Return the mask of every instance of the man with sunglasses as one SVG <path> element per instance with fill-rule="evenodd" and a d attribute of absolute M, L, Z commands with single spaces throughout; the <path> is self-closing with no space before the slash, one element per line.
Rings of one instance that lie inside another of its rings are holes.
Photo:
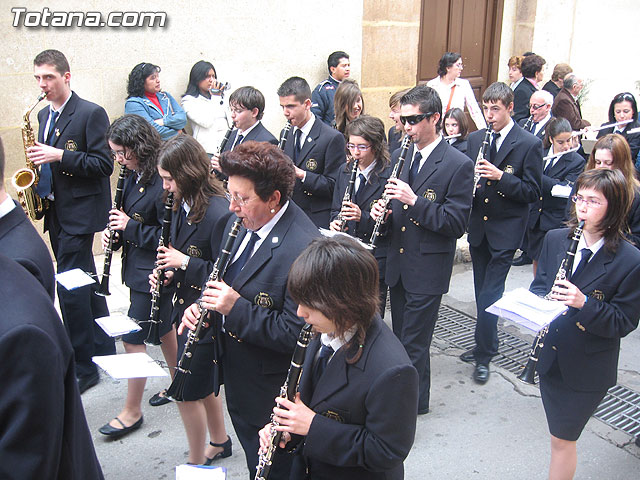
<path fill-rule="evenodd" d="M 429 350 L 442 295 L 448 291 L 457 239 L 464 235 L 472 201 L 473 163 L 441 137 L 442 102 L 438 93 L 430 87 L 422 85 L 413 88 L 401 98 L 401 121 L 407 134 L 414 143 L 407 152 L 404 166 L 398 178 L 389 179 L 385 189 L 386 195 L 392 200 L 390 214 L 387 219 L 390 242 L 387 257 L 385 280 L 390 289 L 390 295 L 393 330 L 404 346 L 419 375 L 419 391 L 418 414 L 426 414 L 429 410 L 430 370 Z M 371 216 L 376 220 L 384 212 L 379 201 L 371 210 Z M 392 163 L 397 162 L 401 150 L 397 150 L 392 157 Z"/>
<path fill-rule="evenodd" d="M 528 220 L 529 204 L 540 198 L 542 173 L 542 144 L 540 140 L 514 123 L 511 117 L 513 106 L 513 91 L 503 82 L 495 82 L 489 86 L 483 95 L 483 109 L 486 121 L 494 128 L 486 158 L 477 162 L 475 171 L 480 174 L 468 227 L 468 238 L 473 267 L 475 296 L 477 309 L 477 319 L 475 333 L 476 347 L 465 352 L 460 357 L 464 362 L 476 362 L 473 378 L 477 383 L 484 384 L 489 380 L 489 362 L 498 353 L 497 316 L 487 313 L 485 309 L 503 296 L 505 283 L 515 251 L 521 244 Z M 476 160 L 486 133 L 484 128 L 469 135 L 467 155 Z"/>
<path fill-rule="evenodd" d="M 552 94 L 544 90 L 540 90 L 532 94 L 532 95 L 529 101 L 529 112 L 531 117 L 532 117 L 530 122 L 528 122 L 528 118 L 519 120 L 518 124 L 524 128 L 526 126 L 526 130 L 543 140 L 547 129 L 545 128 L 552 117 L 551 108 L 553 104 L 554 98 Z"/>

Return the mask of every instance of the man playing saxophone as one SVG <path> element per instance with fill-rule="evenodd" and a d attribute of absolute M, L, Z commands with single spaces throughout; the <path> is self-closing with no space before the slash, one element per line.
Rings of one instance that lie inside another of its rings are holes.
<path fill-rule="evenodd" d="M 58 50 L 44 50 L 34 59 L 34 75 L 40 89 L 47 94 L 50 105 L 38 113 L 39 130 L 36 144 L 26 150 L 28 159 L 41 168 L 37 194 L 50 201 L 44 220 L 44 227 L 49 233 L 52 249 L 57 261 L 58 273 L 77 268 L 92 274 L 96 273 L 92 252 L 94 233 L 102 230 L 107 222 L 111 201 L 109 178 L 113 171 L 113 163 L 109 155 L 105 137 L 109 122 L 107 114 L 102 107 L 82 99 L 70 89 L 71 72 L 66 57 Z M 109 315 L 105 299 L 94 295 L 94 286 L 86 286 L 70 291 L 60 287 L 58 294 L 63 318 L 73 346 L 80 392 L 98 383 L 100 374 L 90 358 L 95 355 L 116 353 L 114 343 L 94 322 L 94 318 Z"/>

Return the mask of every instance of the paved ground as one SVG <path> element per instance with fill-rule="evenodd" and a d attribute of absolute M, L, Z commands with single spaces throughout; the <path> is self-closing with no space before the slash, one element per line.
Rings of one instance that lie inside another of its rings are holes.
<path fill-rule="evenodd" d="M 477 386 L 471 379 L 472 367 L 458 360 L 460 350 L 436 340 L 432 348 L 432 364 L 433 376 L 431 412 L 418 418 L 418 427 L 414 446 L 405 464 L 407 479 L 546 479 L 549 451 L 547 427 L 537 387 L 524 386 L 513 374 L 492 366 L 492 376 L 487 386 Z M 121 440 L 109 442 L 97 432 L 98 428 L 119 412 L 126 393 L 126 381 L 111 380 L 103 371 L 101 384 L 83 394 L 83 401 L 98 455 L 107 479 L 174 479 L 174 466 L 186 461 L 187 442 L 176 406 L 172 404 L 160 407 L 143 406 L 145 422 L 140 430 Z M 637 479 L 640 466 L 640 450 L 629 435 L 612 429 L 597 419 L 591 419 L 578 443 L 579 457 L 576 479 Z M 469 263 L 455 266 L 450 292 L 442 303 L 475 316 L 471 270 Z M 640 392 L 640 332 L 636 331 L 622 341 L 619 382 Z M 229 479 L 247 479 L 247 473 L 242 452 L 227 417 L 227 425 L 234 443 L 234 455 L 218 464 L 227 468 Z M 112 311 L 126 311 L 129 292 L 116 281 L 112 282 L 110 305 Z M 529 285 L 531 278 L 531 267 L 512 268 L 508 281 L 508 289 Z M 169 383 L 166 379 L 152 379 L 147 383 L 146 399 Z M 532 339 L 532 334 L 512 325 L 503 325 L 508 331 L 523 338 Z M 161 359 L 160 349 L 152 346 L 149 353 L 155 358 Z M 394 415 L 394 406 L 389 404 L 389 415 Z M 102 257 L 98 256 L 95 263 L 102 266 Z M 114 260 L 113 271 L 118 272 L 119 267 Z"/>

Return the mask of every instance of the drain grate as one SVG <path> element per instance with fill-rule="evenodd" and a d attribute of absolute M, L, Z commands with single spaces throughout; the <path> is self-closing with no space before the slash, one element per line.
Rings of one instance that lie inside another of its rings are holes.
<path fill-rule="evenodd" d="M 610 389 L 594 414 L 594 416 L 614 428 L 625 432 L 633 436 L 640 436 L 640 393 L 636 392 L 621 385 L 616 385 Z M 445 305 L 440 305 L 439 316 L 434 333 L 436 337 L 458 348 L 465 350 L 472 348 L 474 343 L 475 318 Z M 496 365 L 518 375 L 526 363 L 532 345 L 508 333 L 498 329 L 499 346 L 499 354 L 492 360 Z"/>

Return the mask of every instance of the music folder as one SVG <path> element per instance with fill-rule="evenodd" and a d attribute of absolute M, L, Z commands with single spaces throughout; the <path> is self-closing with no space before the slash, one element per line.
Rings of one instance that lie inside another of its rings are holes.
<path fill-rule="evenodd" d="M 547 300 L 538 296 L 524 288 L 517 288 L 515 290 L 505 293 L 502 298 L 490 306 L 486 308 L 486 311 L 510 320 L 536 332 L 553 321 L 556 318 L 568 310 L 567 306 L 560 302 L 552 300 Z"/>

